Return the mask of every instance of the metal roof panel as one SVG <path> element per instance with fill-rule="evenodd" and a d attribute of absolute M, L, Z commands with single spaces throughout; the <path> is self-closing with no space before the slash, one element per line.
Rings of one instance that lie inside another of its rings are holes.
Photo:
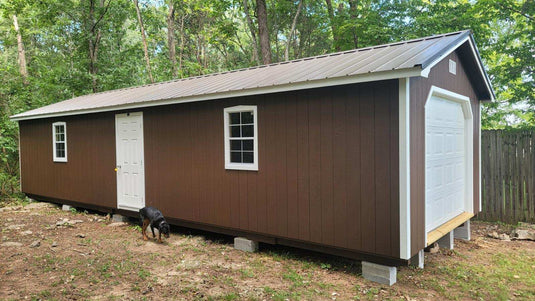
<path fill-rule="evenodd" d="M 423 68 L 434 59 L 441 56 L 445 51 L 451 51 L 452 43 L 457 43 L 462 39 L 469 35 L 468 30 L 407 41 L 370 47 L 284 62 L 243 69 L 181 79 L 135 87 L 126 88 L 81 96 L 70 99 L 32 110 L 12 116 L 13 119 L 42 118 L 52 115 L 57 116 L 67 112 L 75 112 L 94 111 L 99 108 L 112 110 L 122 106 L 133 104 L 148 105 L 172 99 L 174 104 L 179 100 L 194 97 L 200 97 L 204 100 L 215 99 L 220 95 L 235 91 L 247 91 L 248 95 L 264 93 L 266 88 L 294 84 L 306 84 L 328 79 L 342 79 L 348 77 L 406 70 L 410 71 L 416 66 Z"/>

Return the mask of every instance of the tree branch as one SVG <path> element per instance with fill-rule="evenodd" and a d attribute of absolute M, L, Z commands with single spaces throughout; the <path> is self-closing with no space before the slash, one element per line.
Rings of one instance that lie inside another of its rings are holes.
<path fill-rule="evenodd" d="M 111 0 L 109 0 L 107 5 L 106 6 L 104 11 L 97 20 L 93 26 L 92 26 L 91 30 L 92 32 L 103 18 L 105 14 L 106 14 L 111 3 Z"/>

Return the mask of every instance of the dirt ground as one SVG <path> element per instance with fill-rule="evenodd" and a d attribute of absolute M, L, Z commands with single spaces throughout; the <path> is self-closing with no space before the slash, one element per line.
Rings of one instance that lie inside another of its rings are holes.
<path fill-rule="evenodd" d="M 486 237 L 490 231 L 506 232 L 511 230 L 510 226 L 476 222 L 472 223 L 472 240 L 468 242 L 456 241 L 455 251 L 441 250 L 435 254 L 426 253 L 424 270 L 402 267 L 398 269 L 398 283 L 390 287 L 366 281 L 360 274 L 360 263 L 304 250 L 262 244 L 260 252 L 252 254 L 234 250 L 231 237 L 174 227 L 170 238 L 160 245 L 155 240 L 143 241 L 137 221 L 124 224 L 112 223 L 106 215 L 76 211 L 66 212 L 53 205 L 45 203 L 31 203 L 27 205 L 3 208 L 0 213 L 0 299 L 5 300 L 260 300 L 406 300 L 468 299 L 487 300 L 535 299 L 535 241 L 504 241 Z"/>

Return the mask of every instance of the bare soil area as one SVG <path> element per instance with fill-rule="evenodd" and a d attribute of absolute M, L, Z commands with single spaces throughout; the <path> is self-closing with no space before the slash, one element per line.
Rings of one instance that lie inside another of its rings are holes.
<path fill-rule="evenodd" d="M 43 203 L 30 203 L 29 205 L 3 208 L 0 213 L 0 299 L 7 300 L 189 300 L 406 300 L 468 299 L 487 300 L 535 299 L 535 241 L 504 241 L 487 237 L 488 232 L 510 232 L 510 226 L 476 222 L 472 223 L 472 240 L 468 242 L 456 241 L 455 251 L 441 250 L 435 254 L 426 253 L 424 270 L 406 267 L 398 268 L 398 283 L 390 287 L 366 281 L 360 274 L 360 263 L 340 258 L 297 249 L 262 244 L 260 252 L 252 254 L 234 250 L 231 237 L 174 227 L 170 238 L 159 244 L 155 240 L 143 241 L 137 221 L 122 224 L 112 223 L 107 216 L 94 213 L 66 212 L 54 205 Z"/>

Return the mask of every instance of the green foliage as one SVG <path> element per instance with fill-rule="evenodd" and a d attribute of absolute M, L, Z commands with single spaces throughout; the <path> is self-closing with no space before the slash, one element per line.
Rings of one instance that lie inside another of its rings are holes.
<path fill-rule="evenodd" d="M 131 0 L 98 1 L 76 0 L 0 0 L 0 198 L 19 197 L 18 125 L 8 119 L 11 115 L 80 95 L 149 83 L 135 8 Z M 529 127 L 535 125 L 535 83 L 533 78 L 535 62 L 535 41 L 533 23 L 535 12 L 535 0 L 434 0 L 332 0 L 334 16 L 332 25 L 325 1 L 304 1 L 289 47 L 289 58 L 293 59 L 323 54 L 337 50 L 344 50 L 453 31 L 468 29 L 472 30 L 497 95 L 497 102 L 485 105 L 483 109 L 483 128 Z M 173 80 L 173 64 L 169 57 L 168 34 L 169 2 L 173 2 L 175 12 L 172 16 L 174 44 L 176 48 L 175 66 L 179 78 L 248 67 L 256 64 L 253 40 L 244 12 L 242 0 L 177 0 L 156 1 L 140 0 L 139 4 L 145 28 L 153 76 L 156 81 Z M 273 62 L 282 61 L 299 0 L 283 1 L 268 0 L 267 5 Z M 17 16 L 26 55 L 28 78 L 24 80 L 19 70 L 17 35 L 13 22 L 13 15 Z M 97 40 L 98 50 L 93 73 L 91 73 L 90 44 Z M 254 28 L 258 25 L 255 14 L 256 0 L 247 0 Z"/>

